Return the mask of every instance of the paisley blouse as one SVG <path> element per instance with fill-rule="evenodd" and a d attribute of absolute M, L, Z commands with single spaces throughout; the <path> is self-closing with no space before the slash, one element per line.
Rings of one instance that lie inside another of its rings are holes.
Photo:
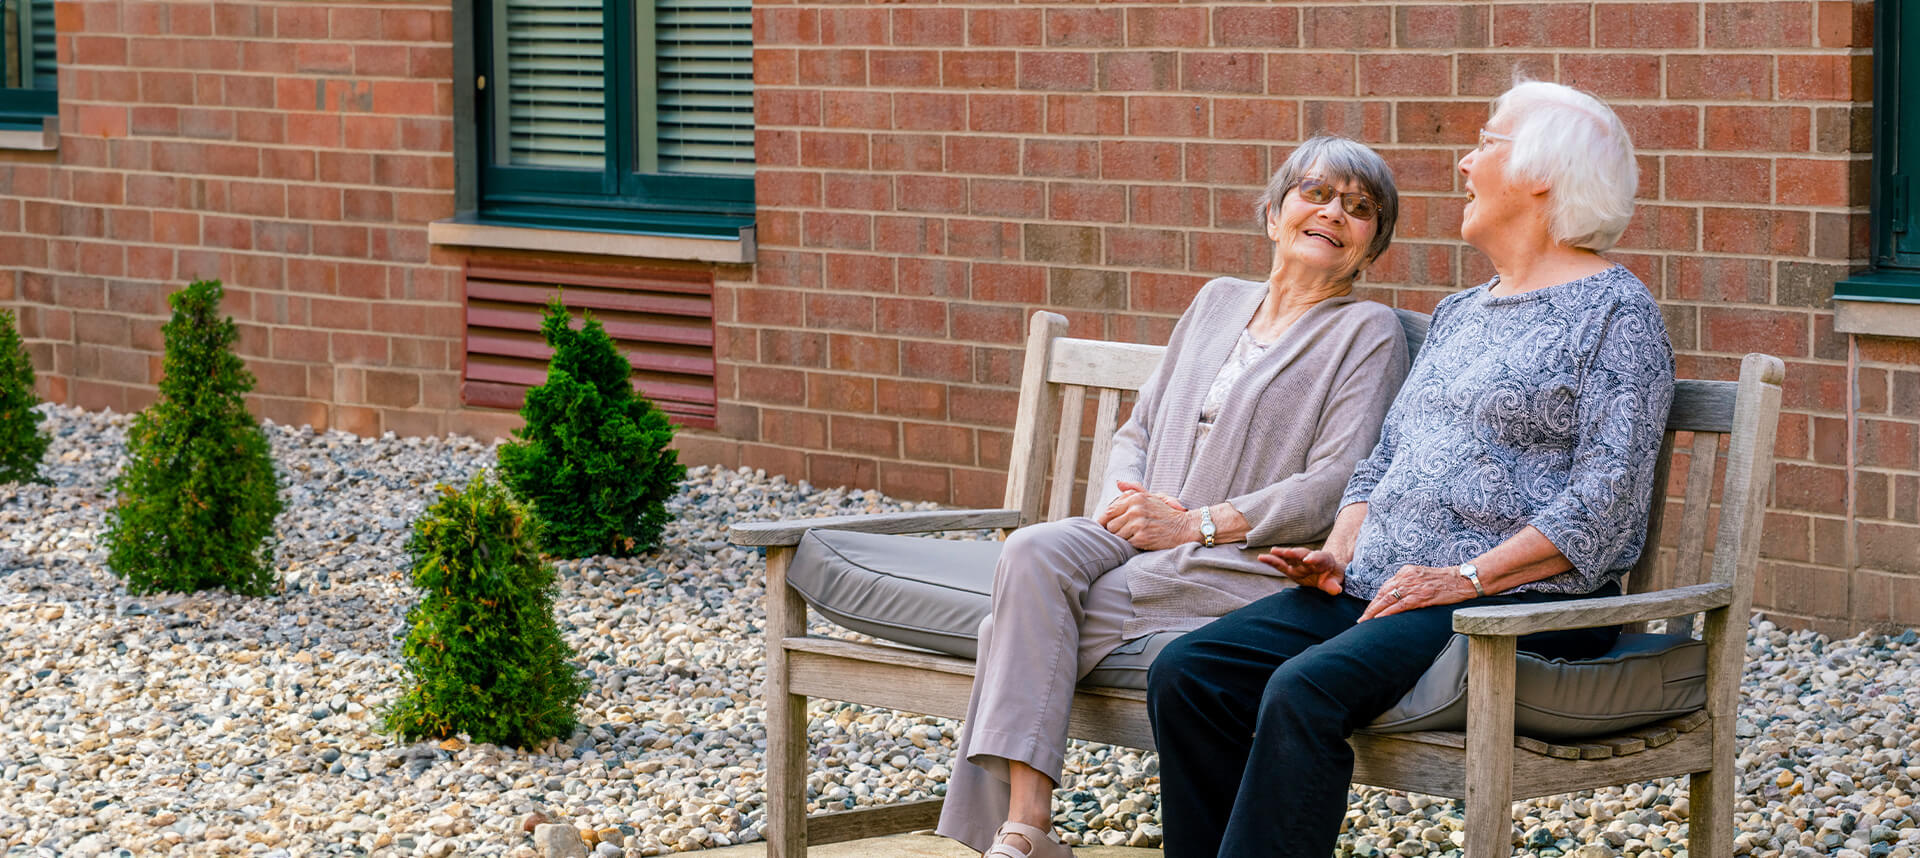
<path fill-rule="evenodd" d="M 1619 577 L 1634 564 L 1643 548 L 1654 466 L 1672 397 L 1675 363 L 1660 311 L 1644 285 L 1625 268 L 1617 266 L 1586 278 L 1509 297 L 1490 296 L 1495 281 L 1445 298 L 1435 310 L 1429 335 L 1387 416 L 1380 440 L 1349 481 L 1341 503 L 1369 502 L 1345 585 L 1348 594 L 1370 599 L 1402 565 L 1449 566 L 1472 560 L 1531 524 L 1572 563 L 1573 569 L 1513 590 L 1586 594 Z"/>

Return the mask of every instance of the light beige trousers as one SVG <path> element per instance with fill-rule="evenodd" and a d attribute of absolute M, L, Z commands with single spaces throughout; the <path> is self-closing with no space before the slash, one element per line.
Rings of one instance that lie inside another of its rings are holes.
<path fill-rule="evenodd" d="M 1023 762 L 1060 784 L 1074 684 L 1123 642 L 1121 626 L 1134 615 L 1124 575 L 1110 573 L 1139 551 L 1088 518 L 1077 517 L 1020 528 L 1008 537 L 996 570 L 990 615 L 980 624 L 976 676 L 937 832 L 983 852 L 1007 816 L 1010 798 L 1008 761 Z"/>

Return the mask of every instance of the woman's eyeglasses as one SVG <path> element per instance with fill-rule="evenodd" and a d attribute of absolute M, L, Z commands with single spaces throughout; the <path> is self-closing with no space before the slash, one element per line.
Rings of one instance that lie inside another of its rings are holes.
<path fill-rule="evenodd" d="M 1358 192 L 1340 192 L 1332 185 L 1317 178 L 1307 178 L 1300 181 L 1296 188 L 1299 196 L 1303 201 L 1316 205 L 1323 205 L 1339 197 L 1343 211 L 1350 216 L 1360 220 L 1372 220 L 1378 215 L 1379 205 L 1375 200 L 1366 194 Z"/>
<path fill-rule="evenodd" d="M 1515 139 L 1512 135 L 1501 134 L 1482 128 L 1479 132 L 1477 150 L 1485 151 L 1498 142 L 1511 142 Z"/>

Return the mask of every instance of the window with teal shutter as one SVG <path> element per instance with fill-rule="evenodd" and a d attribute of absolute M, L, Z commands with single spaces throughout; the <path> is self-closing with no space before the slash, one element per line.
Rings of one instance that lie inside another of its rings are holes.
<path fill-rule="evenodd" d="M 660 0 L 653 4 L 588 0 L 493 0 L 482 5 L 476 25 L 484 36 L 477 60 L 483 83 L 476 103 L 481 124 L 481 217 L 487 220 L 590 229 L 622 229 L 706 237 L 734 237 L 751 221 L 753 156 L 750 0 Z"/>
<path fill-rule="evenodd" d="M 1875 35 L 1874 156 L 1871 208 L 1871 254 L 1868 268 L 1854 273 L 1835 285 L 1836 299 L 1920 304 L 1920 195 L 1920 134 L 1920 4 L 1880 3 L 1876 5 Z"/>
<path fill-rule="evenodd" d="M 39 129 L 46 117 L 57 115 L 54 0 L 0 0 L 0 126 Z"/>

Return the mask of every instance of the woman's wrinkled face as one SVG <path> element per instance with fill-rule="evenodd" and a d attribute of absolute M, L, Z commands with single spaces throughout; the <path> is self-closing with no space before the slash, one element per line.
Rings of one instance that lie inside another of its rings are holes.
<path fill-rule="evenodd" d="M 1268 235 L 1276 244 L 1280 265 L 1303 266 L 1307 271 L 1338 280 L 1356 276 L 1368 262 L 1369 246 L 1378 228 L 1378 213 L 1368 218 L 1355 217 L 1344 208 L 1342 194 L 1362 194 L 1371 197 L 1357 181 L 1310 174 L 1302 183 L 1313 181 L 1329 185 L 1338 192 L 1325 202 L 1316 204 L 1302 198 L 1300 186 L 1288 190 L 1279 205 L 1268 212 Z"/>
<path fill-rule="evenodd" d="M 1518 213 L 1522 198 L 1531 196 L 1524 188 L 1511 181 L 1506 175 L 1506 167 L 1512 144 L 1510 137 L 1513 123 L 1510 117 L 1499 115 L 1489 120 L 1479 136 L 1478 145 L 1458 161 L 1458 168 L 1464 176 L 1468 200 L 1463 212 L 1462 237 L 1470 244 L 1481 246 L 1481 239 L 1491 236 L 1494 229 Z"/>

